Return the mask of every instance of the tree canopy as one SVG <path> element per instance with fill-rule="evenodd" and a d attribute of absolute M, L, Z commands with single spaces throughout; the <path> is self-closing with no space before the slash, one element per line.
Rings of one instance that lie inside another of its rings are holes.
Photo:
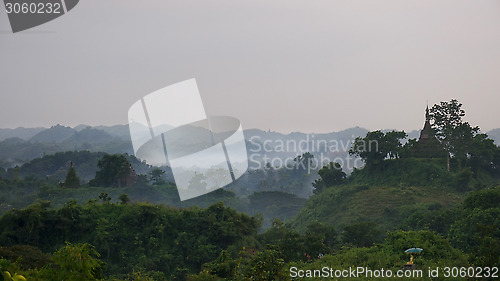
<path fill-rule="evenodd" d="M 313 184 L 315 188 L 314 193 L 319 193 L 324 187 L 328 187 L 338 185 L 344 183 L 346 180 L 346 173 L 342 171 L 342 166 L 338 163 L 330 162 L 329 164 L 321 168 L 318 172 L 320 178 L 316 180 Z"/>
<path fill-rule="evenodd" d="M 123 185 L 125 180 L 129 175 L 131 171 L 131 166 L 128 160 L 124 155 L 117 154 L 109 155 L 111 154 L 106 154 L 99 160 L 97 165 L 100 170 L 96 172 L 96 176 L 95 179 L 88 183 L 92 186 L 115 187 L 119 187 Z"/>
<path fill-rule="evenodd" d="M 76 172 L 76 171 L 72 164 L 71 165 L 68 171 L 64 184 L 65 187 L 72 188 L 76 188 L 80 187 L 80 180 L 77 175 Z"/>
<path fill-rule="evenodd" d="M 403 131 L 393 131 L 385 133 L 380 130 L 368 132 L 364 138 L 358 137 L 355 139 L 351 148 L 349 154 L 357 156 L 361 158 L 365 162 L 367 166 L 372 166 L 380 163 L 387 158 L 399 158 L 402 145 L 401 140 L 407 137 L 407 134 Z"/>

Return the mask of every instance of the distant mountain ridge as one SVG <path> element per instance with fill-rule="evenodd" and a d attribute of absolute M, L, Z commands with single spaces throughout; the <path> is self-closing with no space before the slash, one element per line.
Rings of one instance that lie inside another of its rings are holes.
<path fill-rule="evenodd" d="M 30 142 L 37 143 L 60 143 L 62 142 L 77 132 L 77 131 L 70 127 L 66 127 L 59 124 L 54 126 L 50 128 L 42 131 L 27 140 Z"/>
<path fill-rule="evenodd" d="M 79 125 L 73 128 L 58 124 L 49 128 L 30 128 L 0 129 L 0 167 L 10 167 L 28 162 L 33 159 L 58 152 L 88 150 L 92 152 L 123 153 L 133 154 L 129 130 L 129 125 L 97 126 Z M 250 158 L 253 154 L 252 164 L 266 164 L 266 158 L 280 160 L 289 160 L 305 152 L 311 152 L 319 158 L 319 154 L 330 159 L 335 159 L 339 157 L 345 159 L 348 155 L 347 151 L 355 138 L 359 136 L 365 136 L 368 130 L 360 127 L 355 127 L 336 132 L 314 134 L 310 133 L 294 132 L 287 134 L 270 131 L 263 131 L 259 129 L 249 129 L 244 131 Z M 487 133 L 499 146 L 500 142 L 500 129 L 495 129 Z M 409 139 L 419 137 L 420 130 L 407 131 Z M 331 143 L 338 144 L 338 149 L 334 150 L 327 148 Z"/>
<path fill-rule="evenodd" d="M 25 140 L 27 140 L 42 131 L 46 130 L 47 128 L 38 127 L 34 128 L 30 128 L 18 127 L 19 128 L 11 129 L 8 128 L 4 129 L 0 129 L 0 141 L 10 138 L 19 138 Z"/>
<path fill-rule="evenodd" d="M 94 127 L 87 125 L 79 125 L 73 128 L 79 132 L 85 129 L 90 128 L 103 131 L 112 136 L 117 137 L 124 140 L 130 140 L 130 138 L 129 125 L 121 125 L 105 126 L 99 125 L 101 126 L 94 126 Z"/>
<path fill-rule="evenodd" d="M 111 135 L 103 130 L 98 129 L 90 127 L 88 127 L 82 130 L 74 132 L 74 134 L 67 138 L 62 142 L 67 143 L 76 144 L 93 143 L 104 143 L 116 141 L 117 137 Z"/>
<path fill-rule="evenodd" d="M 57 136 L 50 137 L 46 139 L 53 139 L 61 142 L 73 134 L 89 128 L 106 132 L 108 134 L 114 137 L 118 137 L 123 140 L 130 140 L 130 134 L 128 124 L 123 125 L 121 124 L 109 126 L 100 125 L 98 126 L 91 126 L 83 124 L 76 126 L 72 128 L 58 124 L 49 128 L 38 127 L 32 128 L 19 127 L 14 129 L 6 128 L 0 128 L 0 141 L 10 138 L 19 138 L 27 141 L 31 139 L 40 142 L 44 142 L 45 135 L 48 134 L 58 133 Z M 272 131 L 265 131 L 253 128 L 245 130 L 245 132 L 252 136 L 266 136 L 267 139 L 276 139 L 286 137 L 289 139 L 300 139 L 301 136 L 310 135 L 314 135 L 320 138 L 327 138 L 336 137 L 340 135 L 353 135 L 355 136 L 367 134 L 368 130 L 357 126 L 336 132 L 322 133 L 312 133 L 292 132 L 288 134 Z M 500 146 L 500 128 L 489 130 L 487 134 Z M 420 133 L 420 129 L 407 132 L 409 139 L 418 138 Z M 69 136 L 62 131 L 67 130 L 66 132 L 72 132 Z M 49 132 L 40 135 L 42 131 L 47 131 Z M 394 129 L 385 129 L 382 131 L 390 131 Z"/>

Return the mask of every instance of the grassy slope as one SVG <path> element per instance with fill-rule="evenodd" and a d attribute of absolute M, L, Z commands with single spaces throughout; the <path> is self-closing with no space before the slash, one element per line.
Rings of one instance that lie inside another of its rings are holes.
<path fill-rule="evenodd" d="M 291 222 L 293 226 L 303 230 L 309 222 L 316 221 L 333 225 L 339 228 L 349 224 L 364 221 L 372 221 L 378 224 L 378 229 L 384 232 L 398 228 L 405 218 L 418 209 L 426 208 L 449 208 L 461 202 L 466 194 L 453 189 L 454 175 L 447 172 L 445 164 L 442 159 L 404 159 L 387 161 L 375 170 L 357 170 L 351 176 L 348 184 L 325 189 L 322 193 L 312 196 L 303 208 Z"/>
<path fill-rule="evenodd" d="M 381 231 L 396 229 L 403 220 L 416 209 L 421 208 L 427 208 L 433 205 L 440 204 L 442 207 L 447 208 L 463 201 L 464 194 L 451 191 L 447 188 L 431 187 L 401 187 L 367 186 L 346 185 L 344 186 L 331 188 L 327 189 L 322 193 L 311 198 L 293 220 L 291 224 L 300 229 L 304 229 L 308 222 L 317 221 L 333 225 L 338 227 L 362 221 L 372 221 L 377 223 Z"/>

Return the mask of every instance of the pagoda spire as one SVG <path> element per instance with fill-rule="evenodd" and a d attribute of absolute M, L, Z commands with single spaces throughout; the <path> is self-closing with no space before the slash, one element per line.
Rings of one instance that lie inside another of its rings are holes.
<path fill-rule="evenodd" d="M 423 129 L 422 129 L 420 134 L 419 141 L 423 141 L 429 139 L 432 135 L 433 137 L 433 132 L 432 127 L 430 123 L 430 111 L 427 103 L 425 118 L 426 116 L 426 118 Z"/>

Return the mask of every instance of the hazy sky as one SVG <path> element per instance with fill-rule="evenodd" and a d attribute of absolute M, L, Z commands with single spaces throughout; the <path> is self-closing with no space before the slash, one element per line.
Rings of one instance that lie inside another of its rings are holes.
<path fill-rule="evenodd" d="M 434 1 L 378 1 L 286 0 L 248 1 L 82 0 L 71 12 L 49 23 L 21 33 L 12 34 L 5 11 L 0 11 L 0 127 L 19 127 L 49 126 L 59 123 L 72 126 L 80 124 L 97 125 L 126 124 L 128 108 L 141 97 L 159 88 L 191 78 L 196 78 L 208 115 L 234 115 L 241 120 L 244 127 L 278 131 L 328 132 L 359 126 L 369 129 L 392 128 L 409 130 L 422 128 L 426 101 L 431 104 L 455 98 L 464 104 L 468 121 L 486 131 L 500 126 L 500 1 Z"/>

